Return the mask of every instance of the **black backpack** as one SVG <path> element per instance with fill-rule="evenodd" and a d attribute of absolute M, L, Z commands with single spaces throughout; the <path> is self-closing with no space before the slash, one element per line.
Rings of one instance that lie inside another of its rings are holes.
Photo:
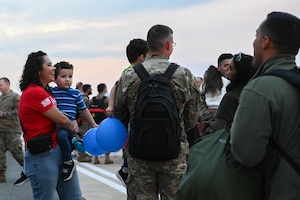
<path fill-rule="evenodd" d="M 136 65 L 134 69 L 141 81 L 138 90 L 137 100 L 135 106 L 135 112 L 132 120 L 130 124 L 129 151 L 130 155 L 135 158 L 152 161 L 165 161 L 177 158 L 180 150 L 180 142 L 181 130 L 179 116 L 176 101 L 173 95 L 173 88 L 170 82 L 171 78 L 178 66 L 177 64 L 171 63 L 163 75 L 150 76 L 142 64 Z"/>
<path fill-rule="evenodd" d="M 105 96 L 104 96 L 100 99 L 96 99 L 96 97 L 94 97 L 93 96 L 92 101 L 89 107 L 89 110 L 95 122 L 98 124 L 103 120 L 106 118 L 105 113 L 104 102 L 107 97 Z"/>

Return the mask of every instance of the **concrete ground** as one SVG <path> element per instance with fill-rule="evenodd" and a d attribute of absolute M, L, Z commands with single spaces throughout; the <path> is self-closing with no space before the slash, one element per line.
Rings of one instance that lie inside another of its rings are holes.
<path fill-rule="evenodd" d="M 111 158 L 115 163 L 106 165 L 104 163 L 104 156 L 100 156 L 100 164 L 95 165 L 91 163 L 81 163 L 76 161 L 76 165 L 79 176 L 82 193 L 84 198 L 88 200 L 96 200 L 100 199 L 107 200 L 119 200 L 126 199 L 126 189 L 122 185 L 120 181 L 116 178 L 115 174 L 120 168 L 123 162 L 122 155 L 122 151 L 120 151 L 115 153 L 111 153 Z M 14 181 L 18 178 L 22 169 L 18 164 L 13 158 L 9 152 L 7 154 L 7 170 L 6 174 L 7 182 L 5 183 L 0 183 L 0 200 L 32 200 L 32 194 L 31 190 L 30 183 L 28 182 L 21 186 L 13 186 Z M 57 196 L 55 200 L 60 200 Z"/>

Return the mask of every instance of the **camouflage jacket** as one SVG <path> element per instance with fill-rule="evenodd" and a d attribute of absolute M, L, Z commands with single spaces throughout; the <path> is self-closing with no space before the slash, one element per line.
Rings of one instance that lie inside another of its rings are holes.
<path fill-rule="evenodd" d="M 199 106 L 200 92 L 195 83 L 196 79 L 188 69 L 181 66 L 175 71 L 171 83 L 174 87 L 174 96 L 176 100 L 177 105 L 181 122 L 182 131 L 181 146 L 182 152 L 187 154 L 189 150 L 188 145 L 186 138 L 186 131 L 194 127 L 199 117 Z M 125 125 L 133 118 L 134 110 L 135 105 L 137 97 L 137 93 L 140 82 L 140 80 L 134 70 L 134 68 L 125 72 L 121 77 L 117 85 L 116 97 L 115 102 L 115 116 L 121 120 Z M 163 74 L 169 65 L 170 63 L 164 56 L 156 55 L 151 57 L 147 58 L 143 64 L 146 70 L 149 72 L 150 76 L 157 74 Z"/>
<path fill-rule="evenodd" d="M 0 117 L 0 131 L 7 132 L 21 132 L 21 128 L 19 119 L 18 114 L 18 107 L 19 103 L 20 95 L 16 93 L 11 90 L 8 94 L 2 94 L 0 97 L 0 111 L 2 111 L 4 116 Z"/>
<path fill-rule="evenodd" d="M 87 123 L 87 119 L 86 121 L 81 113 L 80 112 L 80 116 L 78 121 L 79 129 L 79 133 L 83 135 L 91 128 L 88 122 Z M 82 95 L 83 100 L 86 105 L 87 108 L 89 108 L 90 104 L 89 96 L 87 95 Z"/>

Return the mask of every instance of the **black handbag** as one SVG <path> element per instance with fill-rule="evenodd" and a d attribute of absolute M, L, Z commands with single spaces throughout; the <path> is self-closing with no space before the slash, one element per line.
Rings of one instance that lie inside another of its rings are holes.
<path fill-rule="evenodd" d="M 52 146 L 52 140 L 51 135 L 53 134 L 43 134 L 39 136 L 31 139 L 26 142 L 28 151 L 32 154 L 37 154 L 45 152 L 51 150 Z"/>
<path fill-rule="evenodd" d="M 39 154 L 44 152 L 49 151 L 52 149 L 52 134 L 55 130 L 57 125 L 53 124 L 53 128 L 51 129 L 50 133 L 46 133 L 42 134 L 37 137 L 30 139 L 26 142 L 26 144 L 28 151 L 32 154 Z M 25 134 L 24 130 L 24 128 L 23 131 Z M 23 126 L 21 127 L 23 128 Z"/>

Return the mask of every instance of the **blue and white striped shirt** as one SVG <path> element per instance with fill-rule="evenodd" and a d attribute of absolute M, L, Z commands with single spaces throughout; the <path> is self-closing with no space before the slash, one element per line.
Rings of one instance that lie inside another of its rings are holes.
<path fill-rule="evenodd" d="M 58 109 L 71 120 L 75 120 L 76 118 L 77 109 L 79 110 L 83 110 L 87 108 L 84 102 L 81 94 L 79 90 L 71 88 L 63 89 L 62 89 L 58 87 L 54 87 L 50 89 L 53 95 L 56 100 Z"/>

